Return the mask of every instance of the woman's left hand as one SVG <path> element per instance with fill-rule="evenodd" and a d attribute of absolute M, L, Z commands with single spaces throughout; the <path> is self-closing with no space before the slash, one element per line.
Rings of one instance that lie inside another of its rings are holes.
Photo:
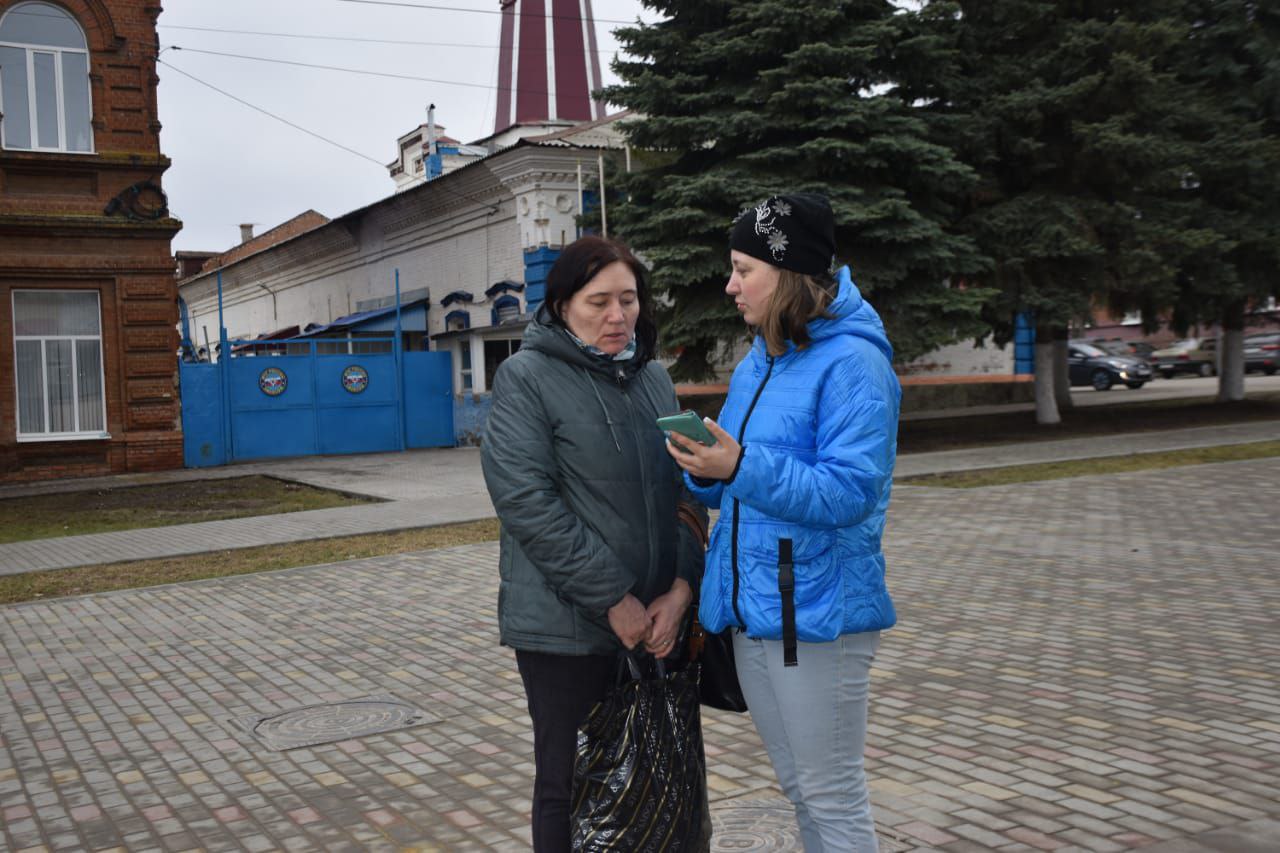
<path fill-rule="evenodd" d="M 667 451 L 681 468 L 695 477 L 713 480 L 726 480 L 732 475 L 737 465 L 742 449 L 738 442 L 711 419 L 707 418 L 702 422 L 717 440 L 716 445 L 706 446 L 675 431 L 668 433 Z"/>
<path fill-rule="evenodd" d="M 687 581 L 682 578 L 677 578 L 668 592 L 656 598 L 647 608 L 647 613 L 652 621 L 649 638 L 646 642 L 645 649 L 659 658 L 666 658 L 674 652 L 684 614 L 692 600 L 692 591 Z"/>

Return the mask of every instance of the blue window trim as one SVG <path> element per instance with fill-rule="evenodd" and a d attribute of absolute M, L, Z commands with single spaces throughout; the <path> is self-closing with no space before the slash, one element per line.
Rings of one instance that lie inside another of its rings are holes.
<path fill-rule="evenodd" d="M 519 298 L 509 295 L 504 295 L 496 300 L 493 304 L 491 312 L 491 325 L 495 326 L 499 325 L 499 316 L 501 309 L 514 305 L 519 312 Z"/>
<path fill-rule="evenodd" d="M 509 292 L 523 292 L 525 288 L 525 284 L 508 280 L 504 280 L 496 283 L 484 291 L 487 297 L 492 298 L 500 293 Z"/>
<path fill-rule="evenodd" d="M 470 329 L 470 316 L 469 312 L 460 309 L 448 313 L 445 317 L 445 326 L 446 330 L 452 330 L 450 325 L 454 319 L 462 318 L 463 323 L 461 328 Z"/>
<path fill-rule="evenodd" d="M 469 292 L 460 290 L 451 292 L 444 297 L 439 304 L 443 307 L 446 307 L 454 302 L 459 301 L 469 303 L 474 302 L 474 295 Z"/>

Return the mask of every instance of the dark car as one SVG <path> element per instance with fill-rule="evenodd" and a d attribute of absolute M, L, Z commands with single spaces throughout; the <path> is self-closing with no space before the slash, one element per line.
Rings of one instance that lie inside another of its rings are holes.
<path fill-rule="evenodd" d="M 1144 360 L 1131 356 L 1115 355 L 1089 343 L 1075 342 L 1068 345 L 1068 371 L 1071 385 L 1091 385 L 1097 391 L 1108 391 L 1115 383 L 1122 383 L 1132 389 L 1140 388 L 1153 377 L 1151 368 Z"/>
<path fill-rule="evenodd" d="M 1113 355 L 1124 357 L 1133 357 L 1149 362 L 1149 357 L 1156 347 L 1144 341 L 1112 339 L 1108 340 L 1102 339 L 1097 339 L 1087 342 Z"/>
<path fill-rule="evenodd" d="M 1261 370 L 1268 376 L 1275 374 L 1280 367 L 1280 333 L 1264 333 L 1247 336 L 1243 341 L 1244 351 L 1245 371 Z"/>
<path fill-rule="evenodd" d="M 1145 341 L 1127 341 L 1126 344 L 1130 350 L 1130 354 L 1134 356 L 1150 363 L 1152 354 L 1156 348 L 1154 345 Z"/>

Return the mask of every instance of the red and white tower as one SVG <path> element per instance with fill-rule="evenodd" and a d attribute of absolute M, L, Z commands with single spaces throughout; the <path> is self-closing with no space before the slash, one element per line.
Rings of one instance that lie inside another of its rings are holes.
<path fill-rule="evenodd" d="M 592 121 L 605 117 L 604 103 L 591 99 L 591 92 L 602 85 L 591 0 L 500 0 L 502 15 L 495 135 L 515 125 Z"/>

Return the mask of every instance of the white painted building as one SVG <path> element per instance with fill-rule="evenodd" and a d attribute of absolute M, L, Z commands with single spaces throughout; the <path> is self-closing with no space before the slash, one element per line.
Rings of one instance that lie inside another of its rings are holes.
<path fill-rule="evenodd" d="M 430 117 L 428 121 L 399 138 L 397 142 L 398 158 L 387 166 L 398 192 L 416 186 L 443 174 L 447 174 L 493 152 L 496 147 L 478 144 L 464 144 L 445 134 L 443 126 L 433 127 Z M 435 137 L 438 160 L 433 169 L 429 154 L 430 140 Z"/>
<path fill-rule="evenodd" d="M 904 365 L 901 372 L 905 376 L 931 376 L 942 377 L 975 376 L 1009 377 L 1015 374 L 1015 348 L 1011 342 L 1002 348 L 997 346 L 988 338 L 983 346 L 974 346 L 973 341 L 963 341 L 936 349 Z"/>
<path fill-rule="evenodd" d="M 576 239 L 582 199 L 579 174 L 593 175 L 602 148 L 622 148 L 622 139 L 611 119 L 577 126 L 551 135 L 520 138 L 515 144 L 278 243 L 182 281 L 178 287 L 188 313 L 188 332 L 195 346 L 215 348 L 218 338 L 217 276 L 222 277 L 224 323 L 230 339 L 264 338 L 294 325 L 303 331 L 394 304 L 395 278 L 398 269 L 402 304 L 426 298 L 426 309 L 405 314 L 405 347 L 449 350 L 453 356 L 455 394 L 462 398 L 486 394 L 496 365 L 518 346 L 526 320 L 541 302 L 546 272 L 563 245 Z M 385 319 L 370 318 L 370 329 L 386 329 Z"/>

